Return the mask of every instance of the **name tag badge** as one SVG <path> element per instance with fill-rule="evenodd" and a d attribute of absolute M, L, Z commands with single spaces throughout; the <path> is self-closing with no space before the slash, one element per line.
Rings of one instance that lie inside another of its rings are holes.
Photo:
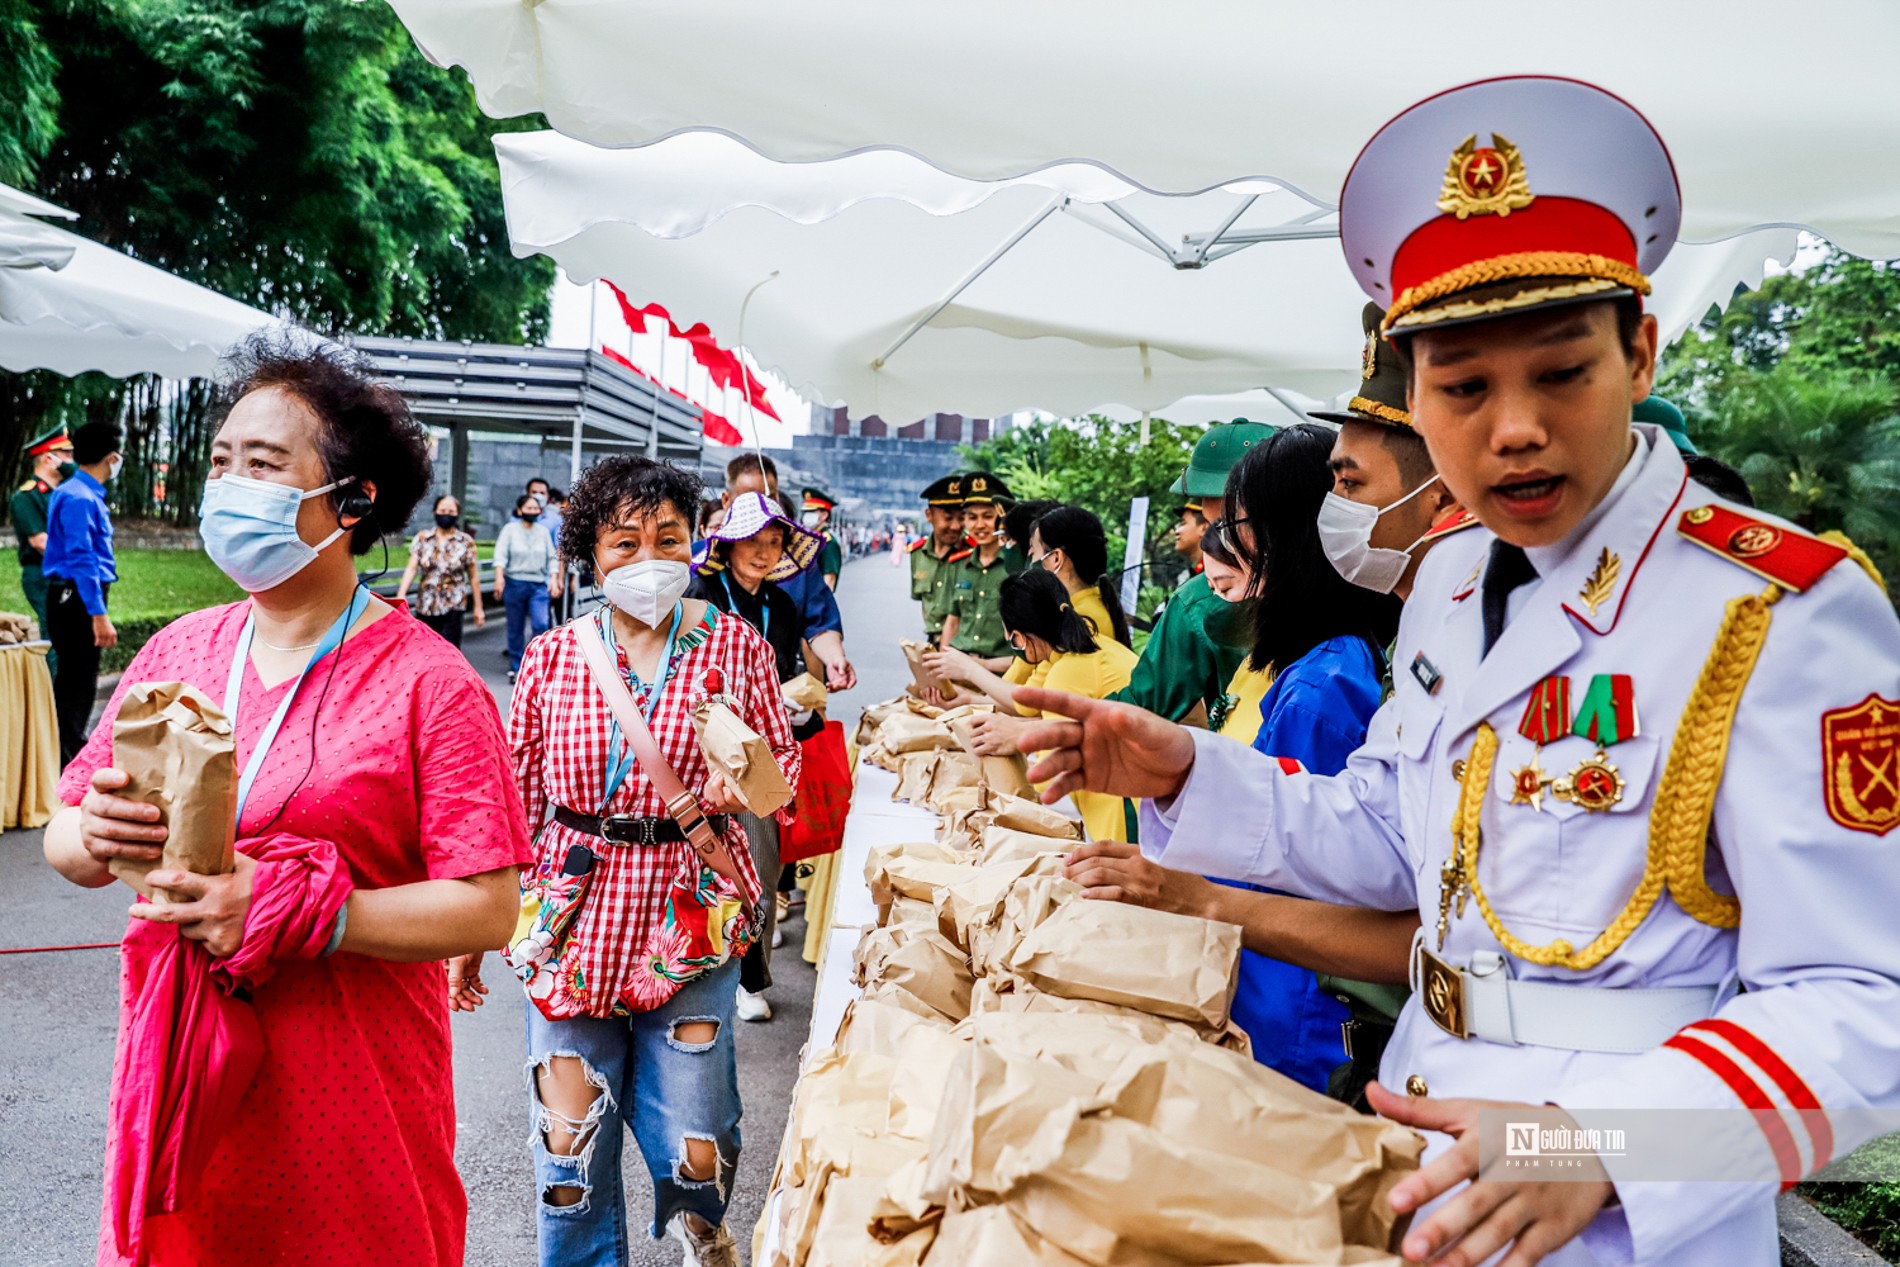
<path fill-rule="evenodd" d="M 1417 653 L 1410 669 L 1412 675 L 1428 694 L 1433 696 L 1442 684 L 1443 676 L 1422 652 Z"/>

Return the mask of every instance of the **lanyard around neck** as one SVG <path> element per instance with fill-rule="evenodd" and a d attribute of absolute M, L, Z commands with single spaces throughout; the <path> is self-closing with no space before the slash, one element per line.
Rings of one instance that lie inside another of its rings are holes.
<path fill-rule="evenodd" d="M 239 822 L 249 793 L 310 669 L 319 661 L 338 648 L 350 629 L 366 608 L 370 595 L 368 589 L 359 585 L 347 606 L 314 649 L 309 660 L 294 680 L 260 737 L 241 776 L 238 788 L 236 817 Z M 228 676 L 223 708 L 235 736 L 241 701 L 244 669 L 248 663 L 255 632 L 254 609 L 243 625 Z"/>
<path fill-rule="evenodd" d="M 762 592 L 755 596 L 759 599 L 761 616 L 759 630 L 761 636 L 769 641 L 770 603 Z M 727 572 L 721 571 L 720 576 L 725 588 L 733 613 L 744 618 L 741 611 Z"/>
<path fill-rule="evenodd" d="M 634 760 L 630 747 L 624 743 L 617 718 L 610 727 L 608 746 L 608 763 L 605 775 L 601 809 L 602 814 L 630 773 Z M 684 612 L 683 602 L 677 602 L 669 631 L 656 672 L 656 678 L 641 712 L 650 725 L 672 672 L 674 651 Z M 601 619 L 603 639 L 611 653 L 616 651 L 609 609 L 603 606 Z M 638 676 L 629 670 L 629 676 L 636 687 L 639 683 Z"/>

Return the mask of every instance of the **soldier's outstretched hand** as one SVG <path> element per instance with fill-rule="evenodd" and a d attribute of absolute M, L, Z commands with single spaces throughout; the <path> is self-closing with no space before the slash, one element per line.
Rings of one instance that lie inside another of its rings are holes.
<path fill-rule="evenodd" d="M 1095 700 L 1079 695 L 1024 686 L 1016 688 L 1013 701 L 1020 711 L 1040 711 L 1046 718 L 1028 727 L 1018 741 L 1021 752 L 1045 754 L 1029 773 L 1034 782 L 1050 781 L 1041 798 L 1048 804 L 1073 791 L 1086 790 L 1142 799 L 1172 796 L 1181 789 L 1194 762 L 1194 742 L 1184 728 L 1132 705 Z"/>

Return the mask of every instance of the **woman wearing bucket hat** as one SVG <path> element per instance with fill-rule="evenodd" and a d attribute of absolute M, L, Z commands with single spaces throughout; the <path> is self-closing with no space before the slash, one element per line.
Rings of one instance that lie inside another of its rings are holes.
<path fill-rule="evenodd" d="M 825 539 L 789 517 L 777 503 L 754 491 L 736 495 L 720 525 L 707 534 L 709 549 L 694 578 L 688 593 L 740 618 L 757 629 L 771 647 L 781 683 L 804 672 L 804 618 L 798 604 L 774 583 L 797 574 L 819 554 Z M 739 1018 L 748 1021 L 769 1021 L 772 1011 L 763 994 L 771 983 L 769 960 L 777 921 L 773 903 L 763 903 L 763 933 L 742 959 L 737 1007 Z M 763 883 L 771 885 L 780 870 L 780 825 L 776 818 L 741 814 L 754 864 Z M 793 718 L 793 738 L 801 742 L 823 729 L 823 718 L 815 713 Z"/>

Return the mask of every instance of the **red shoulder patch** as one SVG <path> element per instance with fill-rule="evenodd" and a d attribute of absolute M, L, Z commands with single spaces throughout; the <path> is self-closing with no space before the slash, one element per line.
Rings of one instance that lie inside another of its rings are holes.
<path fill-rule="evenodd" d="M 944 561 L 950 563 L 955 563 L 963 561 L 969 558 L 975 553 L 974 548 L 965 548 L 952 553 L 947 556 Z"/>
<path fill-rule="evenodd" d="M 1900 824 L 1900 702 L 1871 694 L 1856 706 L 1825 711 L 1821 719 L 1823 758 L 1822 774 L 1827 812 L 1834 821 L 1847 829 L 1883 836 Z"/>
<path fill-rule="evenodd" d="M 1471 512 L 1459 506 L 1431 526 L 1428 532 L 1421 539 L 1420 543 L 1433 542 L 1463 530 L 1477 525 L 1478 521 Z"/>
<path fill-rule="evenodd" d="M 920 537 L 910 543 L 908 547 L 908 551 L 913 553 L 925 547 L 929 541 L 929 537 Z"/>
<path fill-rule="evenodd" d="M 1681 513 L 1678 525 L 1680 535 L 1793 592 L 1800 593 L 1813 586 L 1831 568 L 1849 555 L 1845 549 L 1797 530 L 1783 528 L 1718 504 L 1693 507 Z"/>

